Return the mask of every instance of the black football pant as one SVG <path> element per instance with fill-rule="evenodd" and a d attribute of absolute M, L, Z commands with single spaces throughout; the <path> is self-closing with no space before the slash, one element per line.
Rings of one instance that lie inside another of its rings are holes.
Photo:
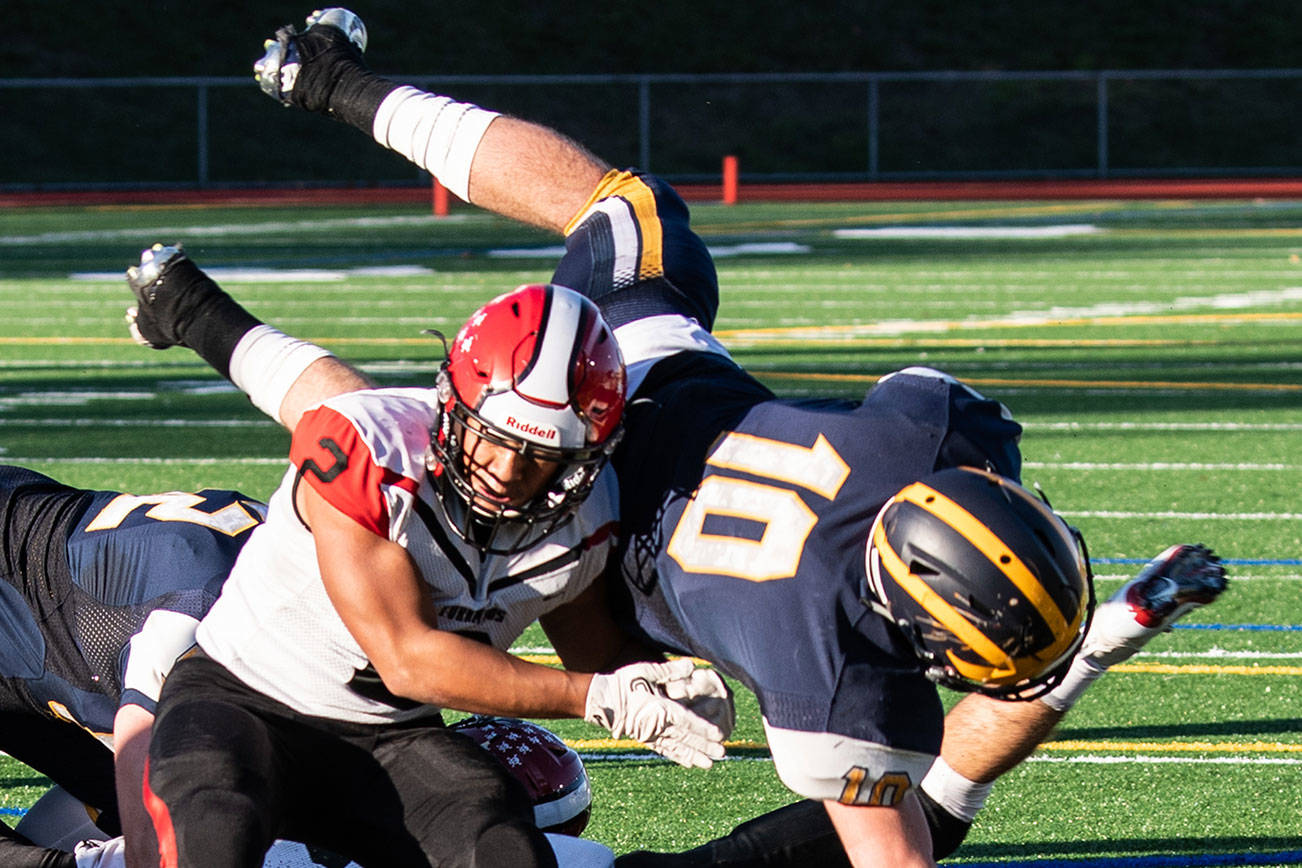
<path fill-rule="evenodd" d="M 551 848 L 534 824 L 531 801 L 521 785 L 490 755 L 469 738 L 429 718 L 418 723 L 375 725 L 349 723 L 306 716 L 249 688 L 216 662 L 200 654 L 177 662 L 165 683 L 151 740 L 146 793 L 165 865 L 192 868 L 261 868 L 265 851 L 276 837 L 325 848 L 369 868 L 404 868 L 408 866 L 556 866 Z"/>
<path fill-rule="evenodd" d="M 808 868 L 849 868 L 850 864 L 830 819 L 821 801 L 802 800 L 740 824 L 727 835 L 685 852 L 675 853 L 631 852 L 616 859 L 616 868 Z M 954 816 L 920 790 L 919 794 L 932 836 L 934 857 L 938 860 L 952 854 L 963 840 L 971 824 Z"/>

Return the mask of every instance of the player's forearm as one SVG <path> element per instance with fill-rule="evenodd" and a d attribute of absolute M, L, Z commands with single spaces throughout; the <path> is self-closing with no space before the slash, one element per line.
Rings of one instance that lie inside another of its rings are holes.
<path fill-rule="evenodd" d="M 566 671 L 528 662 L 470 639 L 440 630 L 433 630 L 415 642 L 403 641 L 407 653 L 398 653 L 389 661 L 372 660 L 387 688 L 397 694 L 416 701 L 469 712 L 519 717 L 564 718 L 583 718 L 591 675 Z"/>
<path fill-rule="evenodd" d="M 1029 756 L 1062 718 L 1062 713 L 1037 700 L 1022 702 L 1003 701 L 978 694 L 969 694 L 946 715 L 941 755 L 956 772 L 974 782 L 991 782 Z"/>
<path fill-rule="evenodd" d="M 470 169 L 468 194 L 472 203 L 513 219 L 560 233 L 586 203 L 610 167 L 576 143 L 556 131 L 510 117 L 500 116 L 489 125 L 475 152 Z"/>
<path fill-rule="evenodd" d="M 143 779 L 153 715 L 140 706 L 126 705 L 119 710 L 114 720 L 115 777 L 120 821 L 126 845 L 126 862 L 129 868 L 144 868 L 158 865 L 157 843 L 152 823 L 143 802 Z"/>
<path fill-rule="evenodd" d="M 574 141 L 552 129 L 409 86 L 392 83 L 358 66 L 340 74 L 341 85 L 332 93 L 330 114 L 360 129 L 382 146 L 395 151 L 431 174 L 458 197 L 503 216 L 560 233 L 584 205 L 609 167 Z"/>

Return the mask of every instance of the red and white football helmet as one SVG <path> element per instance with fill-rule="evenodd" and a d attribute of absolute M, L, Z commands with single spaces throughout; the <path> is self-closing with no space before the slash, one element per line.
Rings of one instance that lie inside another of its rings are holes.
<path fill-rule="evenodd" d="M 520 719 L 476 716 L 459 721 L 450 727 L 469 736 L 490 753 L 524 786 L 534 804 L 535 821 L 541 831 L 574 836 L 580 835 L 590 819 L 592 795 L 585 768 L 578 754 L 553 733 L 541 726 Z"/>
<path fill-rule="evenodd" d="M 437 382 L 442 411 L 440 429 L 434 433 L 430 467 L 445 496 L 454 493 L 466 507 L 464 521 L 452 522 L 465 539 L 498 554 L 523 549 L 572 516 L 589 493 L 598 474 L 619 441 L 626 371 L 613 333 L 593 301 L 563 286 L 530 284 L 500 296 L 477 310 L 455 336 Z M 494 506 L 475 496 L 462 438 L 469 423 L 479 437 L 530 458 L 557 463 L 561 466 L 542 491 L 522 506 Z M 504 548 L 494 543 L 503 522 L 517 529 Z"/>

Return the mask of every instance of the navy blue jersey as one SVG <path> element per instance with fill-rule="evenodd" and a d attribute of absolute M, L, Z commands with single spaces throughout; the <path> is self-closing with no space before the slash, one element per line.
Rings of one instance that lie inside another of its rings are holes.
<path fill-rule="evenodd" d="M 0 707 L 9 712 L 22 710 L 71 722 L 107 740 L 120 703 L 134 701 L 152 710 L 159 682 L 185 638 L 216 598 L 241 546 L 263 515 L 263 506 L 235 491 L 174 492 L 145 496 L 71 488 L 38 473 L 5 465 L 0 468 L 0 556 L 4 574 L 0 587 L 0 616 L 7 641 L 0 644 Z"/>
<path fill-rule="evenodd" d="M 1020 428 L 1001 406 L 938 371 L 916 367 L 882 378 L 861 401 L 782 401 L 736 365 L 706 332 L 719 296 L 705 246 L 690 231 L 682 202 L 655 179 L 612 173 L 592 207 L 574 222 L 557 278 L 594 298 L 613 318 L 634 389 L 626 414 L 626 435 L 613 461 L 620 481 L 622 534 L 619 578 L 611 591 L 625 623 L 636 635 L 662 649 L 706 658 L 756 692 L 779 775 L 801 795 L 862 804 L 894 803 L 919 781 L 940 745 L 944 717 L 937 693 L 897 629 L 867 605 L 865 556 L 870 529 L 879 509 L 904 486 L 945 466 L 973 465 L 1018 478 Z M 578 264 L 625 263 L 585 282 Z"/>

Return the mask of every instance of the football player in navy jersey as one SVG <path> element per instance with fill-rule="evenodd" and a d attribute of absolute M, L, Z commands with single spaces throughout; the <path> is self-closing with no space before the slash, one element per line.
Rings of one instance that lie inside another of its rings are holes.
<path fill-rule="evenodd" d="M 0 583 L 0 615 L 5 635 L 0 652 L 0 749 L 46 775 L 96 812 L 98 827 L 112 834 L 119 828 L 117 792 L 138 794 L 149 732 L 164 675 L 174 659 L 193 644 L 194 629 L 216 598 L 240 547 L 265 515 L 265 506 L 238 492 L 211 490 L 143 495 L 76 489 L 28 469 L 0 464 L 0 546 L 4 581 Z M 71 865 L 71 854 L 37 850 L 0 837 L 0 855 L 5 865 Z M 138 797 L 121 801 L 127 809 Z"/>
<path fill-rule="evenodd" d="M 551 280 L 589 296 L 613 326 L 628 367 L 627 433 L 613 460 L 620 484 L 621 535 L 611 594 L 628 630 L 652 648 L 706 658 L 756 692 L 779 776 L 806 800 L 745 825 L 734 834 L 687 854 L 630 854 L 631 864 L 838 864 L 925 865 L 957 846 L 996 776 L 1028 755 L 1089 682 L 1193 606 L 1213 599 L 1225 582 L 1215 557 L 1200 547 L 1174 547 L 1127 587 L 1128 600 L 1111 600 L 1110 633 L 1087 632 L 1092 601 L 1087 559 L 1072 528 L 1020 485 L 1019 428 L 1003 407 L 938 371 L 915 367 L 882 378 L 861 402 L 783 402 L 737 366 L 710 333 L 719 297 L 713 265 L 675 191 L 651 175 L 613 169 L 555 131 L 377 77 L 362 62 L 366 31 L 354 14 L 333 8 L 310 18 L 305 33 L 283 27 L 255 68 L 264 90 L 280 101 L 349 123 L 429 171 L 451 191 L 474 205 L 566 235 L 566 251 Z M 227 337 L 214 342 L 211 327 L 195 328 L 196 313 L 234 305 L 209 281 L 199 293 L 163 273 L 153 297 L 138 295 L 133 330 L 152 346 L 160 323 L 222 371 L 248 329 L 244 313 L 228 315 Z M 320 357 L 311 364 L 263 364 L 232 378 L 267 411 L 326 397 L 308 385 L 336 362 Z M 973 691 L 944 722 L 933 682 Z M 602 664 L 604 651 L 590 644 L 568 651 Z"/>

